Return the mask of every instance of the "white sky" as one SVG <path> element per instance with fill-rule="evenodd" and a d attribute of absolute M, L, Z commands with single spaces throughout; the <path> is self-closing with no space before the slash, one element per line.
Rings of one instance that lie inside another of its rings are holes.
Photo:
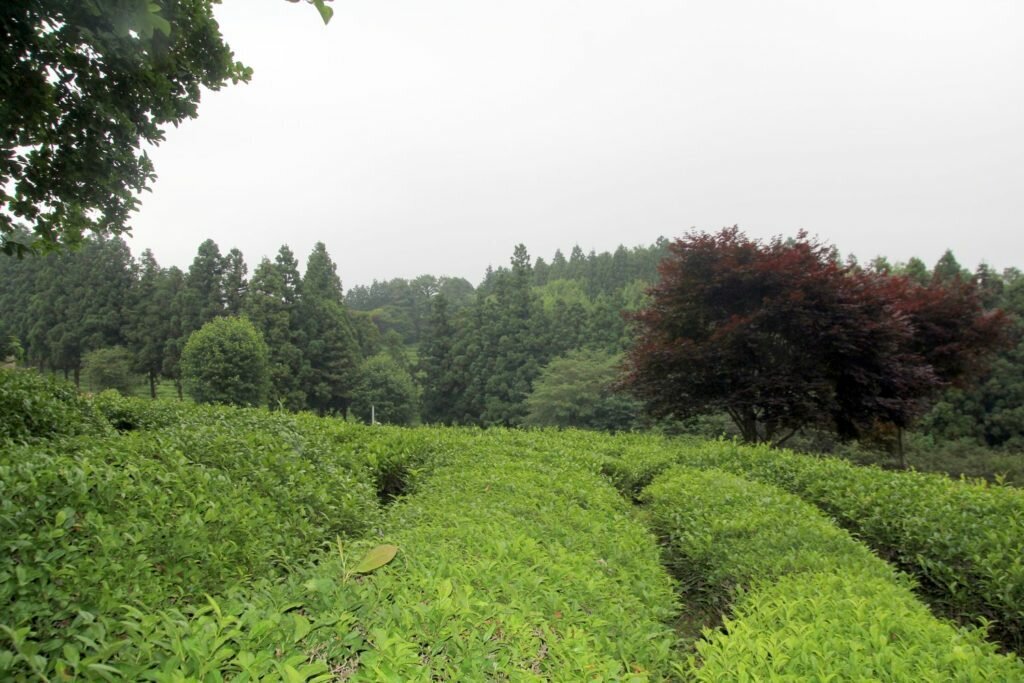
<path fill-rule="evenodd" d="M 325 241 L 346 286 L 425 273 L 462 276 L 477 284 L 487 264 L 506 264 L 516 243 L 523 242 L 535 258 L 578 244 L 601 251 L 733 224 L 760 238 L 804 229 L 865 260 L 882 253 L 897 261 L 917 254 L 930 265 L 949 247 L 968 268 L 984 260 L 998 268 L 1024 265 L 1024 6 L 1019 0 L 826 1 L 684 0 L 338 0 L 331 25 L 324 27 L 313 7 L 276 0 L 226 0 L 216 13 L 236 56 L 256 71 L 252 82 L 204 95 L 199 117 L 167 132 L 167 141 L 151 153 L 159 177 L 134 221 L 133 251 L 151 247 L 162 265 L 188 266 L 203 238 L 243 250 L 250 268 L 287 242 L 303 262 L 314 242 Z"/>

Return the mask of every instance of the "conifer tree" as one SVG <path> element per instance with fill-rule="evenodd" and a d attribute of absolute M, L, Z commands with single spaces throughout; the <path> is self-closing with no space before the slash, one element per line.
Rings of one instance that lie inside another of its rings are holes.
<path fill-rule="evenodd" d="M 300 385 L 303 368 L 303 357 L 293 325 L 298 318 L 296 291 L 289 289 L 287 271 L 288 258 L 286 254 L 282 259 L 287 264 L 283 267 L 265 258 L 258 265 L 253 276 L 244 308 L 245 314 L 262 334 L 269 348 L 269 369 L 270 385 L 269 402 L 271 406 L 282 405 L 290 410 L 300 410 L 305 408 L 305 395 Z"/>
<path fill-rule="evenodd" d="M 425 422 L 451 424 L 459 417 L 454 413 L 455 400 L 462 392 L 462 387 L 456 375 L 454 364 L 454 348 L 456 341 L 456 331 L 449 316 L 449 307 L 447 299 L 442 293 L 433 299 L 431 316 L 428 322 L 420 356 L 420 369 L 423 374 L 422 387 L 422 417 Z"/>
<path fill-rule="evenodd" d="M 140 258 L 138 278 L 134 285 L 127 317 L 125 335 L 134 358 L 134 369 L 147 377 L 152 398 L 156 398 L 156 385 L 164 367 L 166 345 L 176 335 L 171 314 L 174 290 L 166 280 L 172 276 L 161 268 L 151 250 L 146 249 Z"/>
<path fill-rule="evenodd" d="M 320 242 L 316 244 L 308 260 L 302 283 L 300 306 L 305 340 L 304 356 L 306 360 L 302 380 L 302 386 L 309 406 L 322 414 L 335 411 L 346 415 L 358 380 L 360 360 L 359 349 L 343 303 L 341 282 L 324 244 Z"/>
<path fill-rule="evenodd" d="M 160 287 L 158 299 L 170 302 L 167 313 L 167 333 L 164 347 L 161 374 L 173 381 L 179 399 L 183 399 L 183 390 L 180 364 L 181 354 L 187 338 L 185 330 L 182 309 L 183 300 L 182 293 L 185 281 L 185 275 L 178 267 L 171 267 L 165 272 L 165 276 L 159 281 Z"/>
<path fill-rule="evenodd" d="M 224 301 L 226 314 L 236 316 L 242 312 L 249 284 L 247 278 L 248 269 L 245 263 L 243 255 L 237 248 L 232 248 L 224 259 L 224 274 L 223 279 Z"/>
<path fill-rule="evenodd" d="M 180 301 L 180 313 L 184 337 L 201 327 L 207 322 L 225 314 L 225 295 L 224 284 L 225 262 L 216 243 L 209 239 L 201 244 L 185 278 Z"/>

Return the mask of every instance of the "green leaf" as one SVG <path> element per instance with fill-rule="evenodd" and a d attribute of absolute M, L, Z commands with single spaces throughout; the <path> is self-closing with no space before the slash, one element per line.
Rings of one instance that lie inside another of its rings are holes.
<path fill-rule="evenodd" d="M 390 544 L 384 544 L 376 547 L 369 551 L 365 557 L 359 562 L 353 570 L 356 573 L 369 573 L 388 563 L 394 558 L 398 551 L 398 547 Z"/>
<path fill-rule="evenodd" d="M 325 25 L 328 24 L 333 15 L 333 9 L 325 4 L 325 0 L 314 0 L 313 4 L 319 12 Z"/>
<path fill-rule="evenodd" d="M 334 9 L 328 7 L 325 0 L 313 0 L 313 5 L 320 14 L 321 12 L 321 18 L 324 19 L 324 24 L 327 24 L 331 22 L 331 17 L 334 16 Z"/>
<path fill-rule="evenodd" d="M 311 623 L 302 614 L 294 614 L 293 618 L 295 626 L 293 637 L 293 642 L 297 643 L 303 639 L 312 629 Z"/>

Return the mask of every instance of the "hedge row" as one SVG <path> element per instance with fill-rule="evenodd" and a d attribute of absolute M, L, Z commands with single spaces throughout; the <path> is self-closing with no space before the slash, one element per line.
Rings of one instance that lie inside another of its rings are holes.
<path fill-rule="evenodd" d="M 71 384 L 31 370 L 20 370 L 0 368 L 0 448 L 7 445 L 33 443 L 49 438 L 87 434 L 105 434 L 111 431 L 110 427 L 100 414 Z"/>
<path fill-rule="evenodd" d="M 658 548 L 652 535 L 632 517 L 630 508 L 605 481 L 576 462 L 557 462 L 558 456 L 544 448 L 544 437 L 532 443 L 541 452 L 530 455 L 528 440 L 498 430 L 470 438 L 450 466 L 439 468 L 417 492 L 390 511 L 391 538 L 402 548 L 401 563 L 381 581 L 381 591 L 391 596 L 389 610 L 372 612 L 378 626 L 404 647 L 405 658 L 385 656 L 375 647 L 359 656 L 359 680 L 467 680 L 636 681 L 661 680 L 672 673 L 675 638 L 665 624 L 677 610 L 672 582 L 660 564 Z"/>
<path fill-rule="evenodd" d="M 999 655 L 981 632 L 959 630 L 935 618 L 910 590 L 910 581 L 835 526 L 818 509 L 776 488 L 719 471 L 673 468 L 658 476 L 642 495 L 655 530 L 666 540 L 669 562 L 691 594 L 713 605 L 733 605 L 721 631 L 708 629 L 691 661 L 696 680 L 876 680 L 899 681 L 934 680 L 1024 680 L 1024 665 L 1014 656 Z"/>
<path fill-rule="evenodd" d="M 49 652 L 22 626 L 0 635 L 0 678 L 35 681 L 36 676 L 168 681 L 194 680 L 385 681 L 477 680 L 563 681 L 593 680 L 638 681 L 663 680 L 681 673 L 673 634 L 665 624 L 676 608 L 674 584 L 661 566 L 655 538 L 634 519 L 629 505 L 598 475 L 593 461 L 545 451 L 551 436 L 526 437 L 503 431 L 423 430 L 363 430 L 373 434 L 361 446 L 381 438 L 413 457 L 434 454 L 434 466 L 421 468 L 417 490 L 388 508 L 383 533 L 337 545 L 279 581 L 254 581 L 201 604 L 130 610 L 112 615 L 75 615 L 73 626 L 82 637 Z M 354 574 L 354 566 L 373 544 L 396 543 L 400 549 L 393 562 L 369 574 Z M 313 441 L 358 441 L 358 435 L 342 429 L 320 433 Z"/>
<path fill-rule="evenodd" d="M 917 577 L 924 594 L 941 613 L 954 618 L 989 623 L 991 636 L 1018 652 L 1024 651 L 1024 491 L 1015 488 L 986 486 L 983 482 L 955 481 L 941 475 L 910 472 L 893 472 L 858 466 L 836 459 L 815 457 L 724 442 L 710 442 L 677 450 L 682 464 L 723 469 L 782 488 L 821 508 L 887 559 Z"/>
<path fill-rule="evenodd" d="M 125 602 L 147 609 L 205 601 L 204 594 L 220 593 L 262 577 L 276 578 L 305 563 L 333 538 L 359 536 L 380 525 L 381 518 L 373 471 L 364 462 L 340 449 L 328 453 L 315 448 L 319 439 L 305 437 L 289 419 L 260 411 L 192 408 L 178 427 L 115 436 L 72 438 L 0 449 L 0 624 L 13 630 L 26 629 L 44 653 L 58 652 L 91 628 L 94 616 L 118 613 Z M 333 431 L 349 428 L 336 422 Z"/>

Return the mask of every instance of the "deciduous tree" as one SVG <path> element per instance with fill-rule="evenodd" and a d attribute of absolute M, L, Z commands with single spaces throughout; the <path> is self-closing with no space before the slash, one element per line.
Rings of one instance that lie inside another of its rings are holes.
<path fill-rule="evenodd" d="M 693 233 L 671 245 L 669 257 L 660 265 L 661 281 L 649 291 L 652 303 L 635 315 L 640 334 L 630 353 L 629 385 L 655 415 L 685 417 L 715 411 L 728 412 L 747 441 L 783 442 L 794 432 L 809 424 L 824 424 L 851 438 L 878 420 L 904 427 L 919 415 L 940 388 L 968 374 L 977 359 L 985 355 L 999 337 L 1001 315 L 986 315 L 965 285 L 946 289 L 938 280 L 926 285 L 909 277 L 892 277 L 840 263 L 835 250 L 799 234 L 795 240 L 774 239 L 766 243 L 749 239 L 734 227 L 715 234 Z"/>
<path fill-rule="evenodd" d="M 5 0 L 0 6 L 0 249 L 9 254 L 78 243 L 89 232 L 103 235 L 127 232 L 129 215 L 138 207 L 138 195 L 155 179 L 153 166 L 143 147 L 163 141 L 165 127 L 195 116 L 202 89 L 216 90 L 229 82 L 248 81 L 252 71 L 235 60 L 213 16 L 214 0 Z M 322 0 L 311 0 L 326 22 L 332 13 Z"/>
<path fill-rule="evenodd" d="M 222 317 L 211 321 L 190 336 L 183 350 L 181 360 L 183 378 L 190 393 L 195 400 L 202 403 L 219 403 L 246 406 L 261 406 L 266 399 L 268 384 L 268 349 L 259 331 L 246 318 Z"/>

